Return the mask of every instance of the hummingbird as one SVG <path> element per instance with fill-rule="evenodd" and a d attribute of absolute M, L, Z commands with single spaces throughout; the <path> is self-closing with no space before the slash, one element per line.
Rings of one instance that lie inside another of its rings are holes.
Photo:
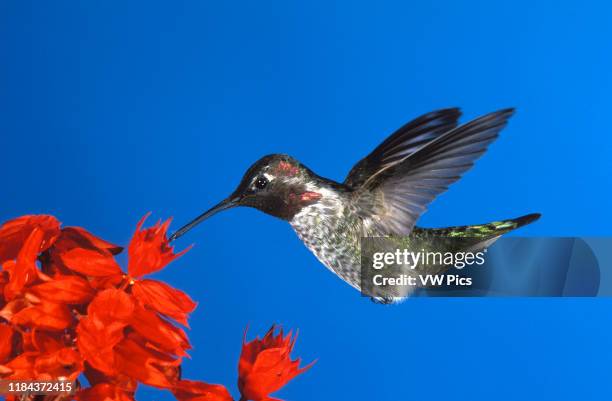
<path fill-rule="evenodd" d="M 536 213 L 485 224 L 439 228 L 422 228 L 416 226 L 417 221 L 432 201 L 463 175 L 497 138 L 515 111 L 511 108 L 492 112 L 461 125 L 458 123 L 461 113 L 458 108 L 447 108 L 425 114 L 404 125 L 387 138 L 369 154 L 354 165 L 342 183 L 320 176 L 291 156 L 284 154 L 273 154 L 262 157 L 249 168 L 232 194 L 175 232 L 168 240 L 173 241 L 216 213 L 238 206 L 251 207 L 288 222 L 305 245 L 325 267 L 357 290 L 361 290 L 361 239 L 365 237 L 385 237 L 402 238 L 404 245 L 416 247 L 430 244 L 440 239 L 456 239 L 449 248 L 477 250 L 486 248 L 502 235 L 538 219 L 541 215 Z M 408 294 L 392 293 L 371 298 L 378 302 L 389 303 L 404 299 Z"/>

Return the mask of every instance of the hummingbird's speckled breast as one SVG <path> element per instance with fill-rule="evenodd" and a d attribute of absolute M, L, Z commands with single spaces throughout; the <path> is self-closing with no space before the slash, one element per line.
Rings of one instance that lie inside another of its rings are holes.
<path fill-rule="evenodd" d="M 362 220 L 350 207 L 350 194 L 328 189 L 317 188 L 316 190 L 323 195 L 320 201 L 304 208 L 289 221 L 292 227 L 308 249 L 310 249 L 321 263 L 356 289 L 360 290 L 360 240 L 364 234 Z"/>

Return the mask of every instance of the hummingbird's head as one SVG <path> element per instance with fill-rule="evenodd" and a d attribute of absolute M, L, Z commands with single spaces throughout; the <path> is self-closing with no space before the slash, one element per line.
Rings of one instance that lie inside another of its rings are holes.
<path fill-rule="evenodd" d="M 179 237 L 204 220 L 220 211 L 239 206 L 246 206 L 258 209 L 268 214 L 288 221 L 303 208 L 318 202 L 323 195 L 317 191 L 316 180 L 317 176 L 309 169 L 290 156 L 281 154 L 275 154 L 262 157 L 247 170 L 238 186 L 231 195 L 177 231 L 170 237 L 171 241 Z"/>

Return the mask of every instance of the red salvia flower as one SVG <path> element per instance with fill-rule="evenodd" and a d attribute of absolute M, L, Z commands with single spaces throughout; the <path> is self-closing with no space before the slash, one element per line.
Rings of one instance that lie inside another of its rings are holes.
<path fill-rule="evenodd" d="M 146 229 L 142 229 L 144 222 L 149 215 L 148 214 L 140 220 L 128 248 L 128 273 L 133 277 L 137 278 L 154 272 L 162 269 L 169 263 L 181 256 L 189 250 L 188 248 L 178 254 L 173 253 L 173 247 L 169 245 L 166 234 L 171 221 L 170 219 L 163 223 L 157 222 L 153 227 Z"/>
<path fill-rule="evenodd" d="M 238 367 L 239 377 L 238 384 L 243 400 L 264 401 L 275 401 L 268 395 L 278 390 L 293 378 L 309 369 L 315 362 L 299 369 L 300 359 L 292 360 L 290 355 L 293 349 L 297 336 L 293 337 L 290 331 L 285 337 L 281 328 L 279 335 L 274 334 L 276 326 L 272 326 L 262 339 L 257 338 L 250 342 L 246 343 L 246 331 Z"/>
<path fill-rule="evenodd" d="M 83 375 L 91 387 L 79 389 L 73 397 L 78 401 L 132 401 L 139 383 L 170 390 L 179 401 L 231 401 L 232 397 L 223 385 L 181 379 L 181 362 L 190 346 L 187 334 L 176 322 L 188 327 L 188 317 L 197 305 L 187 294 L 160 281 L 141 278 L 163 268 L 188 250 L 176 254 L 167 239 L 168 221 L 143 229 L 146 216 L 139 222 L 128 249 L 127 275 L 114 258 L 123 249 L 78 227 L 60 227 L 59 221 L 50 215 L 22 216 L 0 226 L 0 375 L 0 379 L 75 380 L 80 383 Z M 277 390 L 294 377 L 310 367 L 299 368 L 299 360 L 291 361 L 290 354 L 296 339 L 281 334 L 274 336 L 274 326 L 263 338 L 244 344 L 239 366 L 239 386 L 243 399 L 272 401 L 268 394 Z M 16 396 L 7 396 L 6 400 L 17 400 Z M 21 399 L 33 400 L 31 395 Z"/>

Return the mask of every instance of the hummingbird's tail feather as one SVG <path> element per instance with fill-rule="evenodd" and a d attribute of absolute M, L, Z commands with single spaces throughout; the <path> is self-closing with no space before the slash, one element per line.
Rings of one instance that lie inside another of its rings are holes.
<path fill-rule="evenodd" d="M 501 236 L 511 231 L 515 230 L 539 219 L 541 215 L 538 213 L 534 213 L 515 218 L 478 225 L 460 226 L 441 228 L 422 228 L 416 227 L 410 236 L 419 240 L 433 248 L 442 249 L 449 251 L 472 251 L 476 252 L 486 248 L 494 243 Z"/>
<path fill-rule="evenodd" d="M 542 215 L 538 213 L 533 213 L 516 218 L 493 222 L 485 224 L 444 228 L 438 229 L 432 229 L 436 235 L 450 237 L 460 237 L 483 238 L 483 239 L 496 237 L 524 226 L 538 220 Z"/>
<path fill-rule="evenodd" d="M 412 249 L 419 249 L 423 252 L 443 253 L 452 252 L 472 252 L 476 253 L 485 250 L 495 242 L 504 234 L 535 221 L 540 218 L 541 214 L 535 213 L 516 218 L 493 222 L 487 224 L 429 229 L 415 228 L 409 237 L 409 242 Z M 371 297 L 372 301 L 384 304 L 397 303 L 401 302 L 411 295 L 411 291 L 403 293 L 398 291 L 396 287 L 390 286 L 387 293 L 382 292 L 377 296 Z M 451 267 L 447 264 L 441 262 L 437 264 L 424 264 L 411 268 L 420 274 L 436 275 L 441 274 L 446 274 Z M 437 286 L 424 285 L 423 288 L 439 289 Z"/>
<path fill-rule="evenodd" d="M 525 215 L 518 218 L 514 219 L 514 221 L 517 225 L 516 228 L 518 228 L 526 225 L 536 221 L 541 217 L 541 213 L 530 213 L 532 214 Z"/>

